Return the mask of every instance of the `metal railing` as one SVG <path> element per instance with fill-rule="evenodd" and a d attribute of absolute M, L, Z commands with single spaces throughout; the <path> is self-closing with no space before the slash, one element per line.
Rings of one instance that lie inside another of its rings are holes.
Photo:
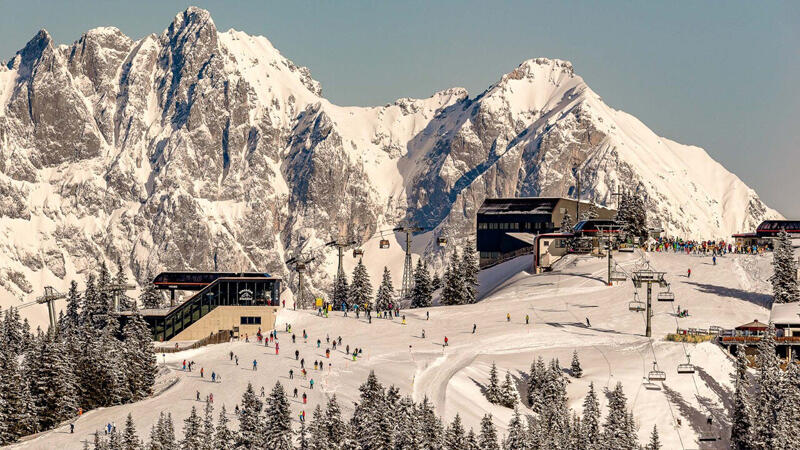
<path fill-rule="evenodd" d="M 229 342 L 231 338 L 231 330 L 221 330 L 216 333 L 213 333 L 207 337 L 194 342 L 187 346 L 181 346 L 165 347 L 157 346 L 154 350 L 155 353 L 173 353 L 202 347 L 208 345 Z"/>

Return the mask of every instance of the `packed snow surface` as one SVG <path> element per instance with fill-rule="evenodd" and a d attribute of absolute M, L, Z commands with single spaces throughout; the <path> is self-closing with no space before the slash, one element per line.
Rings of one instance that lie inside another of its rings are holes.
<path fill-rule="evenodd" d="M 664 448 L 698 448 L 698 437 L 709 414 L 724 427 L 713 430 L 726 439 L 732 388 L 728 377 L 733 365 L 722 349 L 709 342 L 697 345 L 666 342 L 664 336 L 680 328 L 732 327 L 755 319 L 766 320 L 769 312 L 762 306 L 768 296 L 763 290 L 750 290 L 750 286 L 765 286 L 771 257 L 732 255 L 720 257 L 715 267 L 710 258 L 677 254 L 645 254 L 655 270 L 665 271 L 677 298 L 674 304 L 654 301 L 653 340 L 644 337 L 644 314 L 628 311 L 635 290 L 629 281 L 610 287 L 605 284 L 606 260 L 586 256 L 563 259 L 558 271 L 533 276 L 525 271 L 530 259 L 524 256 L 480 273 L 486 296 L 477 304 L 401 311 L 408 321 L 373 319 L 372 324 L 336 313 L 325 319 L 309 311 L 282 310 L 278 318 L 280 354 L 274 348 L 243 341 L 220 344 L 158 357 L 169 372 L 160 378 L 160 384 L 176 378 L 175 384 L 153 398 L 131 404 L 89 411 L 76 422 L 75 435 L 69 435 L 67 425 L 20 444 L 16 448 L 79 448 L 107 423 L 115 422 L 120 429 L 130 411 L 142 436 L 146 437 L 161 411 L 171 411 L 180 435 L 182 423 L 192 406 L 203 406 L 194 397 L 213 393 L 216 410 L 224 404 L 231 415 L 249 381 L 257 391 L 281 381 L 290 393 L 295 386 L 310 397 L 308 405 L 290 398 L 295 418 L 302 409 L 308 414 L 329 396 L 335 394 L 348 415 L 358 397 L 357 388 L 373 369 L 384 385 L 394 384 L 417 401 L 427 396 L 447 421 L 459 413 L 467 426 L 477 430 L 480 418 L 490 411 L 502 435 L 513 411 L 486 402 L 480 389 L 487 384 L 491 363 L 520 381 L 535 357 L 557 358 L 566 369 L 576 348 L 585 374 L 579 379 L 570 378 L 568 389 L 570 406 L 579 412 L 590 381 L 601 391 L 621 381 L 638 425 L 640 442 L 645 442 L 653 425 L 657 424 Z M 299 375 L 299 365 L 293 356 L 296 348 L 308 366 L 321 359 L 326 367 L 323 371 L 308 370 L 316 384 L 313 390 Z M 667 374 L 666 382 L 646 385 L 643 381 L 655 360 Z M 625 271 L 641 268 L 643 255 L 619 255 L 617 261 Z M 685 351 L 697 367 L 695 375 L 677 375 L 677 365 L 686 362 Z M 344 344 L 325 359 L 326 337 L 342 337 Z M 354 363 L 344 352 L 344 345 L 363 348 L 363 356 Z M 196 361 L 193 373 L 181 371 L 183 359 Z M 690 312 L 690 317 L 677 319 L 674 312 L 678 305 Z M 284 331 L 287 323 L 291 324 L 298 341 L 296 345 Z M 221 384 L 209 381 L 211 370 L 223 376 Z M 239 356 L 239 366 L 229 359 L 229 351 Z M 295 380 L 288 380 L 288 370 L 295 369 Z M 258 360 L 258 371 L 252 371 L 252 360 Z M 310 335 L 307 343 L 302 338 L 303 329 Z M 524 323 L 525 314 L 531 317 L 530 326 Z M 715 448 L 728 447 L 724 439 Z M 442 347 L 445 335 L 451 345 Z M 200 368 L 205 368 L 205 378 L 200 378 Z"/>

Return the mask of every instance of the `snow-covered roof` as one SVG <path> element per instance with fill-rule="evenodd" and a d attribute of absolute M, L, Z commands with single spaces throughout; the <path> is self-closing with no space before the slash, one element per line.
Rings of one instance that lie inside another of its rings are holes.
<path fill-rule="evenodd" d="M 800 324 L 800 303 L 774 303 L 771 310 L 770 317 L 770 321 L 775 324 L 796 325 Z"/>
<path fill-rule="evenodd" d="M 767 324 L 760 322 L 756 319 L 754 321 L 736 327 L 737 330 L 748 330 L 752 331 L 754 330 L 765 329 L 767 328 Z"/>

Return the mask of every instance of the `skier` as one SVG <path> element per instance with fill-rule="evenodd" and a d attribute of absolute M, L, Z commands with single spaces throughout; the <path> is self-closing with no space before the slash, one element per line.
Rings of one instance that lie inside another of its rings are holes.
<path fill-rule="evenodd" d="M 507 322 L 510 322 L 511 318 L 510 317 L 510 313 L 507 313 Z"/>
<path fill-rule="evenodd" d="M 713 265 L 716 265 L 716 256 L 714 256 L 712 257 Z"/>
<path fill-rule="evenodd" d="M 425 336 L 425 331 L 426 330 L 422 329 L 421 336 L 424 340 Z"/>
<path fill-rule="evenodd" d="M 200 401 L 200 395 L 199 391 L 196 391 L 196 400 L 199 401 Z"/>
<path fill-rule="evenodd" d="M 264 386 L 262 386 L 260 392 L 260 397 L 265 397 L 265 390 Z"/>
<path fill-rule="evenodd" d="M 310 378 L 309 386 L 310 384 L 310 389 L 313 390 L 314 382 L 313 378 L 311 380 Z"/>
<path fill-rule="evenodd" d="M 329 334 L 326 334 L 326 343 L 330 344 L 328 343 L 330 343 L 330 339 Z"/>
<path fill-rule="evenodd" d="M 232 351 L 230 351 L 229 355 L 230 357 L 231 362 L 233 359 L 233 357 L 234 355 Z M 185 365 L 185 360 L 184 363 Z"/>
<path fill-rule="evenodd" d="M 299 358 L 299 350 L 296 350 L 295 353 L 296 360 L 300 359 Z"/>
<path fill-rule="evenodd" d="M 304 392 L 302 396 L 303 404 L 306 404 L 307 402 L 307 394 L 305 393 Z"/>
<path fill-rule="evenodd" d="M 278 355 L 279 353 L 279 344 L 277 341 L 275 344 L 275 354 Z"/>
<path fill-rule="evenodd" d="M 235 365 L 238 366 L 238 362 L 239 360 L 238 356 L 239 355 L 235 356 Z"/>
<path fill-rule="evenodd" d="M 295 344 L 296 342 L 296 335 L 294 334 L 292 334 L 292 343 Z"/>
<path fill-rule="evenodd" d="M 332 345 L 332 350 L 335 351 L 336 349 L 337 343 L 334 339 L 334 341 Z"/>
<path fill-rule="evenodd" d="M 338 345 L 341 345 L 342 343 L 342 337 L 340 336 L 339 335 L 337 339 L 338 341 Z"/>
<path fill-rule="evenodd" d="M 526 314 L 525 319 L 526 325 L 530 324 L 529 323 L 529 316 L 530 315 Z"/>
<path fill-rule="evenodd" d="M 213 404 L 213 393 L 210 393 L 208 397 L 208 402 L 212 404 Z"/>
<path fill-rule="evenodd" d="M 200 372 L 201 378 L 205 377 L 204 376 L 204 369 L 202 366 Z"/>
<path fill-rule="evenodd" d="M 216 374 L 213 370 L 211 376 L 212 382 L 216 382 Z"/>
<path fill-rule="evenodd" d="M 321 340 L 319 339 L 317 339 L 317 348 L 320 348 L 321 342 Z"/>
<path fill-rule="evenodd" d="M 445 335 L 444 340 L 444 345 L 445 347 L 448 346 L 449 341 L 447 337 Z"/>
<path fill-rule="evenodd" d="M 304 422 L 305 420 L 305 412 L 306 411 L 302 410 L 299 416 L 300 422 Z"/>
<path fill-rule="evenodd" d="M 304 358 L 300 360 L 300 364 L 301 368 L 304 368 Z"/>
<path fill-rule="evenodd" d="M 303 331 L 303 337 L 304 341 L 307 341 L 308 336 L 305 329 Z"/>
<path fill-rule="evenodd" d="M 586 317 L 586 321 L 587 327 L 591 327 L 590 321 L 589 321 L 588 317 Z"/>
<path fill-rule="evenodd" d="M 325 355 L 326 353 L 326 358 L 328 358 L 329 360 L 330 354 L 330 349 L 326 349 Z"/>
<path fill-rule="evenodd" d="M 318 366 L 316 359 L 314 362 L 314 370 L 318 369 L 317 368 L 317 364 Z"/>
<path fill-rule="evenodd" d="M 295 387 L 293 391 L 293 398 L 297 398 L 298 396 L 298 389 Z"/>
<path fill-rule="evenodd" d="M 349 343 L 346 347 L 346 352 L 344 353 L 348 354 L 350 353 L 349 348 L 350 350 Z"/>
<path fill-rule="evenodd" d="M 74 423 L 70 423 L 70 434 L 74 434 L 74 429 L 75 427 Z"/>
<path fill-rule="evenodd" d="M 426 311 L 426 320 L 430 320 L 429 319 L 430 314 L 429 311 Z"/>
<path fill-rule="evenodd" d="M 402 324 L 405 325 L 406 323 L 406 317 L 404 314 L 402 317 Z"/>
<path fill-rule="evenodd" d="M 477 324 L 473 324 L 472 334 L 475 334 L 477 326 L 475 325 Z"/>
<path fill-rule="evenodd" d="M 687 278 L 690 278 L 691 276 L 691 269 L 690 267 L 687 271 Z"/>
<path fill-rule="evenodd" d="M 289 379 L 293 379 L 293 369 L 290 369 L 289 372 Z"/>
<path fill-rule="evenodd" d="M 257 362 L 254 358 L 253 363 L 253 367 L 252 369 L 253 371 L 257 371 Z"/>

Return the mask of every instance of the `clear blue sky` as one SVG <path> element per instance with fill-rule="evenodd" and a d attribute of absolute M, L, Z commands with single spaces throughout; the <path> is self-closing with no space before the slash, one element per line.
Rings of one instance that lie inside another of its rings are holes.
<path fill-rule="evenodd" d="M 676 1 L 537 2 L 419 1 L 284 1 L 195 1 L 73 1 L 57 2 L 0 0 L 0 59 L 8 59 L 41 28 L 46 28 L 58 43 L 71 43 L 92 26 L 114 25 L 133 38 L 163 31 L 176 13 L 191 3 L 210 10 L 219 30 L 233 28 L 268 37 L 287 58 L 310 68 L 314 77 L 322 83 L 324 95 L 339 105 L 379 105 L 401 97 L 425 97 L 440 89 L 459 85 L 475 96 L 523 60 L 537 56 L 571 60 L 577 72 L 611 106 L 632 113 L 659 134 L 682 143 L 698 145 L 753 187 L 767 202 L 787 216 L 800 218 L 800 196 L 790 188 L 797 185 L 800 153 L 800 2 Z"/>

